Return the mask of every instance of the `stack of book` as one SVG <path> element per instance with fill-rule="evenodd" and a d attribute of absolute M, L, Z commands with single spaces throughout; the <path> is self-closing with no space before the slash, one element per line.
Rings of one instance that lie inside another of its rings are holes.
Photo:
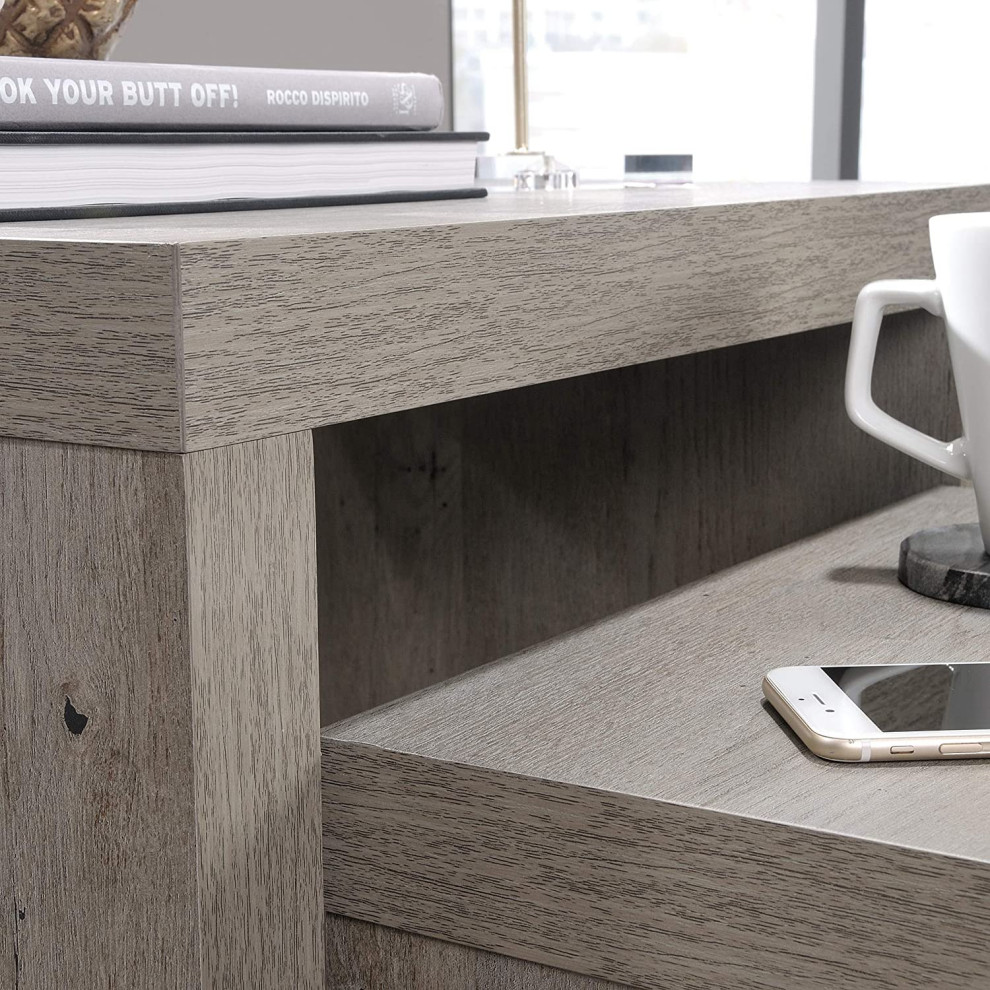
<path fill-rule="evenodd" d="M 477 149 L 486 134 L 440 132 L 444 102 L 439 79 L 426 74 L 233 68 L 0 57 L 0 220 L 169 213 L 480 197 L 486 191 L 473 185 Z"/>

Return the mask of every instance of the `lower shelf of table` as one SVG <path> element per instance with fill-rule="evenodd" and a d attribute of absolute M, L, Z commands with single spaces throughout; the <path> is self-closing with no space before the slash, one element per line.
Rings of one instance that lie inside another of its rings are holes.
<path fill-rule="evenodd" d="M 325 730 L 323 738 L 327 909 L 336 913 L 637 987 L 876 990 L 909 986 L 976 987 L 990 968 L 990 951 L 979 922 L 990 903 L 990 766 L 981 762 L 834 765 L 810 756 L 761 701 L 760 681 L 767 668 L 793 663 L 927 662 L 982 659 L 990 615 L 916 596 L 896 582 L 898 542 L 914 529 L 976 518 L 971 491 L 945 487 L 786 548 L 602 622 Z"/>

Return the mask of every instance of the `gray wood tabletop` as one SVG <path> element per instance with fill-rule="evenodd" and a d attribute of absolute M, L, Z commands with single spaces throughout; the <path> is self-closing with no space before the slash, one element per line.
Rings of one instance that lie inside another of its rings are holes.
<path fill-rule="evenodd" d="M 874 278 L 931 274 L 926 221 L 937 213 L 990 209 L 990 186 L 926 188 L 853 183 L 728 184 L 657 190 L 580 190 L 564 196 L 501 194 L 479 201 L 0 225 L 0 261 L 10 290 L 0 299 L 0 435 L 168 451 L 204 449 L 847 322 L 860 286 Z"/>
<path fill-rule="evenodd" d="M 518 192 L 494 189 L 486 199 L 191 214 L 59 221 L 0 222 L 0 239 L 165 244 L 181 244 L 274 237 L 330 234 L 495 222 L 512 222 L 605 214 L 781 202 L 796 199 L 840 198 L 895 193 L 932 192 L 935 187 L 925 182 L 816 181 L 812 182 L 716 182 L 627 189 L 600 184 L 565 192 Z"/>
<path fill-rule="evenodd" d="M 810 755 L 762 702 L 759 683 L 767 669 L 786 664 L 933 662 L 986 659 L 987 613 L 918 597 L 896 582 L 898 542 L 918 527 L 975 519 L 971 490 L 945 487 L 754 560 L 642 606 L 324 730 L 325 870 L 329 911 L 642 987 L 850 988 L 976 986 L 990 967 L 990 949 L 974 922 L 990 904 L 990 765 L 983 762 L 833 765 Z"/>

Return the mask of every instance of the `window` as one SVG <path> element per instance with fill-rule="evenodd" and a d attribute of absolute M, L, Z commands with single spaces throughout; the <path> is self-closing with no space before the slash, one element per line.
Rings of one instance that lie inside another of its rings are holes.
<path fill-rule="evenodd" d="M 986 39 L 990 33 L 990 5 L 982 0 L 867 0 L 865 7 L 863 78 L 860 149 L 860 178 L 870 180 L 911 180 L 941 182 L 987 181 L 990 171 L 990 133 L 982 123 L 990 110 L 990 61 L 986 56 Z"/>
<path fill-rule="evenodd" d="M 698 179 L 810 179 L 816 5 L 814 0 L 529 0 L 530 143 L 534 150 L 548 151 L 589 179 L 619 177 L 626 154 L 692 154 Z M 514 138 L 510 1 L 488 0 L 489 26 L 484 44 L 475 36 L 477 0 L 468 5 L 454 0 L 455 125 L 458 129 L 491 131 L 490 153 L 511 150 Z"/>

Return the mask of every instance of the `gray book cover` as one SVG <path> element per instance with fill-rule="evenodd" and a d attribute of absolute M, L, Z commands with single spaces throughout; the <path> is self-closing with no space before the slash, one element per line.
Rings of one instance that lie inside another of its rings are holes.
<path fill-rule="evenodd" d="M 342 70 L 300 70 L 0 57 L 0 129 L 103 129 L 245 130 L 256 129 L 388 130 L 430 130 L 439 126 L 443 116 L 443 93 L 438 77 L 421 73 L 362 72 Z"/>

